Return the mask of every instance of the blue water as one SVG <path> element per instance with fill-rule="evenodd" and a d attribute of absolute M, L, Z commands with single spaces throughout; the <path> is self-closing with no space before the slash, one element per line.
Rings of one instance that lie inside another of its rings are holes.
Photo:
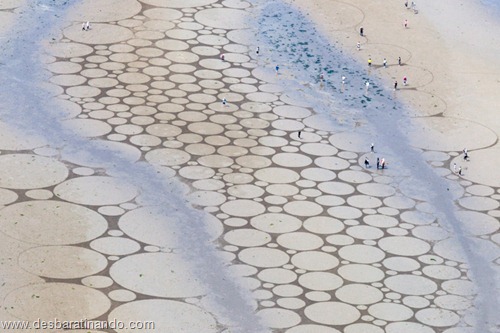
<path fill-rule="evenodd" d="M 497 20 L 499 23 L 500 21 L 500 0 L 480 0 L 481 4 L 485 6 L 486 10 L 492 14 Z"/>

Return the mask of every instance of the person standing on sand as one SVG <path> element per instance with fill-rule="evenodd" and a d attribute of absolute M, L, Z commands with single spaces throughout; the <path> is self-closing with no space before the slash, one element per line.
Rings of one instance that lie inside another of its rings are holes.
<path fill-rule="evenodd" d="M 403 83 L 405 87 L 407 84 L 407 78 L 405 75 L 403 78 Z"/>
<path fill-rule="evenodd" d="M 82 23 L 82 31 L 85 31 L 86 30 L 85 26 L 86 28 L 86 23 L 84 23 L 86 22 Z"/>
<path fill-rule="evenodd" d="M 400 67 L 402 65 L 401 58 L 402 57 L 398 57 L 398 63 Z"/>
<path fill-rule="evenodd" d="M 366 93 L 368 93 L 368 90 L 370 85 L 369 81 L 366 81 L 365 85 L 366 89 Z"/>
<path fill-rule="evenodd" d="M 374 152 L 374 143 L 371 143 L 371 144 L 370 148 L 372 153 Z"/>
<path fill-rule="evenodd" d="M 361 26 L 359 32 L 360 30 L 360 36 L 362 36 L 363 38 L 364 34 L 364 28 L 362 27 Z"/>
<path fill-rule="evenodd" d="M 226 98 L 223 98 L 222 102 L 223 106 L 226 106 L 227 105 L 227 101 Z"/>
<path fill-rule="evenodd" d="M 301 139 L 301 131 L 298 131 L 298 138 Z"/>
<path fill-rule="evenodd" d="M 223 62 L 225 59 L 225 55 L 223 52 L 220 56 L 220 58 Z"/>
<path fill-rule="evenodd" d="M 408 9 L 408 1 L 404 1 L 406 2 L 404 4 L 406 9 Z"/>
<path fill-rule="evenodd" d="M 258 45 L 256 49 L 256 53 L 258 56 L 260 52 L 260 48 Z"/>
<path fill-rule="evenodd" d="M 453 163 L 453 172 L 456 173 L 457 173 L 457 167 L 456 163 Z"/>
<path fill-rule="evenodd" d="M 368 65 L 370 68 L 372 64 L 372 60 L 370 56 L 368 59 Z"/>
<path fill-rule="evenodd" d="M 458 172 L 459 175 L 462 176 L 463 176 L 462 169 L 463 168 L 459 167 Z"/>
<path fill-rule="evenodd" d="M 377 164 L 376 165 L 378 170 L 380 167 L 380 160 L 378 156 L 377 158 Z"/>
<path fill-rule="evenodd" d="M 369 168 L 370 164 L 370 163 L 367 157 L 366 156 L 364 162 L 365 168 Z"/>
<path fill-rule="evenodd" d="M 384 58 L 383 63 L 384 68 L 387 68 L 387 62 L 386 58 Z"/>
<path fill-rule="evenodd" d="M 408 28 L 408 21 L 406 18 L 404 21 L 404 27 L 407 28 Z"/>
<path fill-rule="evenodd" d="M 275 69 L 276 74 L 278 74 L 279 69 L 279 65 L 277 65 L 276 64 Z"/>
<path fill-rule="evenodd" d="M 468 152 L 467 148 L 464 148 L 463 150 L 464 158 L 463 156 L 464 160 L 468 160 L 469 159 Z"/>
<path fill-rule="evenodd" d="M 399 82 L 395 81 L 394 86 L 394 91 L 398 90 L 397 89 L 398 83 Z"/>

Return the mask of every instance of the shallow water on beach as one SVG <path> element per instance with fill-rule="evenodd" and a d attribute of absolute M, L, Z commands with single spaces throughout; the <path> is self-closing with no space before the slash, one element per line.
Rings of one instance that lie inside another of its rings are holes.
<path fill-rule="evenodd" d="M 370 71 L 363 69 L 351 58 L 341 52 L 328 42 L 326 38 L 317 29 L 314 24 L 296 10 L 280 2 L 271 2 L 266 4 L 258 21 L 259 31 L 256 38 L 256 43 L 264 46 L 264 52 L 269 52 L 275 63 L 280 66 L 279 72 L 285 79 L 279 81 L 296 94 L 295 98 L 302 99 L 313 105 L 317 112 L 344 118 L 347 123 L 351 125 L 356 118 L 365 117 L 366 113 L 375 110 L 382 110 L 395 109 L 397 105 L 388 92 L 383 90 L 381 83 L 376 79 L 370 76 Z M 368 91 L 364 87 L 368 80 L 370 84 Z M 320 74 L 324 74 L 324 80 L 320 79 Z M 345 77 L 345 84 L 342 84 L 342 77 Z M 267 66 L 274 67 L 273 62 Z"/>
<path fill-rule="evenodd" d="M 493 16 L 498 20 L 496 21 L 500 22 L 500 1 L 498 0 L 481 0 L 481 3 L 485 6 L 487 10 L 492 10 L 493 12 Z"/>

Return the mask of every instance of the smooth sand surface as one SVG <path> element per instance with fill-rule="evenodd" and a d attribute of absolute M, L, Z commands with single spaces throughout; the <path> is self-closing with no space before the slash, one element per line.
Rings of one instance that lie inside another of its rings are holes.
<path fill-rule="evenodd" d="M 145 198 L 150 188 L 132 185 L 124 175 L 106 173 L 91 156 L 57 149 L 59 142 L 42 143 L 14 130 L 2 131 L 0 165 L 0 231 L 2 320 L 52 320 L 106 319 L 155 321 L 157 328 L 142 332 L 231 332 L 272 331 L 292 333 L 467 332 L 476 325 L 474 301 L 477 290 L 467 258 L 452 231 L 440 224 L 425 196 L 395 169 L 377 170 L 373 165 L 378 153 L 369 153 L 369 139 L 353 132 L 337 132 L 315 115 L 315 106 L 288 97 L 284 74 L 275 75 L 273 65 L 262 65 L 246 29 L 251 6 L 245 1 L 186 0 L 182 1 L 85 0 L 70 13 L 57 40 L 46 41 L 43 58 L 67 125 L 75 133 L 118 151 L 120 156 L 154 165 L 163 179 L 174 177 L 182 183 L 176 196 L 189 200 L 194 208 L 206 212 L 207 241 L 214 241 L 232 277 L 224 282 L 229 287 L 236 280 L 244 294 L 252 299 L 251 311 L 241 311 L 241 317 L 226 318 L 224 308 L 243 305 L 230 299 L 208 301 L 215 288 L 181 254 L 193 244 L 180 244 L 182 226 L 194 221 L 176 219 L 179 215 L 158 215 Z M 498 265 L 499 245 L 500 190 L 495 171 L 479 158 L 498 158 L 488 146 L 496 143 L 497 128 L 487 102 L 478 117 L 472 116 L 473 110 L 452 104 L 460 90 L 471 92 L 464 105 L 477 106 L 471 101 L 481 96 L 457 83 L 460 74 L 452 71 L 452 50 L 437 42 L 440 57 L 434 57 L 423 47 L 439 36 L 422 14 L 409 16 L 410 29 L 400 26 L 408 13 L 402 4 L 315 2 L 310 13 L 331 34 L 364 63 L 369 54 L 377 65 L 387 56 L 390 68 L 373 67 L 372 74 L 380 74 L 391 88 L 391 79 L 407 75 L 410 83 L 395 93 L 415 108 L 409 114 L 432 116 L 415 120 L 415 144 L 439 175 L 451 181 L 450 188 L 458 206 L 460 223 L 492 266 Z M 465 180 L 452 172 L 453 163 L 464 166 Z M 465 163 L 459 153 L 466 143 L 472 160 Z M 471 128 L 472 119 L 476 125 L 467 143 L 460 131 Z M 471 77 L 487 81 L 492 77 L 481 70 Z M 81 31 L 81 22 L 91 20 L 92 30 Z M 360 24 L 365 27 L 366 39 L 356 36 Z M 393 65 L 401 53 L 405 66 Z M 365 156 L 371 160 L 372 168 L 364 168 Z M 443 132 L 440 142 L 432 139 L 436 132 Z M 356 40 L 363 42 L 361 51 L 356 51 Z M 199 259 L 209 259 L 212 253 L 205 253 Z M 220 272 L 209 272 L 215 276 L 228 277 Z M 453 128 L 447 119 L 458 119 Z"/>

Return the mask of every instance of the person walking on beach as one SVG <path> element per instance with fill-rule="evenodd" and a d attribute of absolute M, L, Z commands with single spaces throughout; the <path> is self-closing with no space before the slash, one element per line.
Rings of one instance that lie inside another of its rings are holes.
<path fill-rule="evenodd" d="M 372 64 L 372 60 L 370 56 L 368 59 L 368 65 L 370 68 Z"/>
<path fill-rule="evenodd" d="M 403 83 L 405 87 L 407 84 L 407 78 L 405 75 L 403 78 Z"/>
<path fill-rule="evenodd" d="M 373 154 L 374 151 L 374 143 L 371 143 L 370 149 Z"/>
<path fill-rule="evenodd" d="M 226 106 L 227 105 L 227 101 L 226 98 L 223 98 L 222 103 L 223 106 Z"/>
<path fill-rule="evenodd" d="M 387 68 L 387 62 L 386 58 L 384 58 L 383 63 L 384 68 Z"/>
<path fill-rule="evenodd" d="M 402 65 L 401 58 L 402 57 L 398 57 L 398 63 L 400 67 Z"/>
<path fill-rule="evenodd" d="M 407 28 L 408 28 L 408 21 L 406 18 L 404 21 L 404 27 Z"/>
<path fill-rule="evenodd" d="M 360 30 L 360 36 L 364 36 L 364 28 L 362 27 L 361 26 L 359 32 Z"/>
<path fill-rule="evenodd" d="M 85 26 L 86 28 L 86 24 L 84 21 L 82 24 L 82 31 L 85 31 L 86 30 Z"/>
<path fill-rule="evenodd" d="M 367 157 L 366 156 L 364 162 L 365 168 L 369 168 L 370 164 L 370 163 Z"/>
<path fill-rule="evenodd" d="M 380 161 L 379 157 L 377 157 L 377 161 L 376 166 L 378 170 L 380 167 Z"/>
<path fill-rule="evenodd" d="M 256 53 L 258 56 L 260 52 L 260 48 L 258 45 L 256 49 Z"/>
<path fill-rule="evenodd" d="M 459 167 L 458 172 L 459 175 L 462 176 L 463 176 L 462 169 L 463 168 Z"/>
<path fill-rule="evenodd" d="M 406 9 L 408 9 L 408 1 L 404 1 L 406 2 L 404 4 Z"/>
<path fill-rule="evenodd" d="M 463 150 L 464 158 L 463 156 L 464 160 L 468 161 L 467 160 L 469 159 L 468 152 L 467 148 L 464 148 Z"/>
<path fill-rule="evenodd" d="M 225 59 L 225 55 L 223 52 L 220 56 L 220 58 L 223 62 Z"/>
<path fill-rule="evenodd" d="M 383 157 L 380 162 L 381 168 L 381 169 L 385 169 L 385 160 Z"/>
<path fill-rule="evenodd" d="M 298 131 L 298 138 L 301 139 L 301 131 Z"/>
<path fill-rule="evenodd" d="M 398 83 L 396 80 L 394 83 L 394 91 L 398 90 L 397 89 Z"/>
<path fill-rule="evenodd" d="M 357 42 L 357 46 L 356 46 L 358 51 L 360 51 L 360 49 L 361 45 L 359 41 Z"/>
<path fill-rule="evenodd" d="M 275 67 L 275 71 L 278 76 L 279 66 L 279 65 L 276 65 Z"/>
<path fill-rule="evenodd" d="M 342 75 L 341 80 L 342 85 L 346 84 L 345 83 L 346 78 L 347 77 L 343 76 Z"/>

